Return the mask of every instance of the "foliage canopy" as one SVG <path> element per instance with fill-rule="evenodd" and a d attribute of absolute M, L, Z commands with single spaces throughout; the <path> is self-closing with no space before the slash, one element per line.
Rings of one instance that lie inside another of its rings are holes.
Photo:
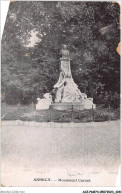
<path fill-rule="evenodd" d="M 120 33 L 119 22 L 120 8 L 117 3 L 107 2 L 83 2 L 47 1 L 27 2 L 17 1 L 10 4 L 2 40 L 2 87 L 3 101 L 10 104 L 22 103 L 27 104 L 31 102 L 36 102 L 36 97 L 42 97 L 45 92 L 50 92 L 53 86 L 56 82 L 59 76 L 60 56 L 61 44 L 67 44 L 69 49 L 72 61 L 71 62 L 71 67 L 74 81 L 78 84 L 80 90 L 89 96 L 94 98 L 95 103 L 102 103 L 106 105 L 109 103 L 115 108 L 119 106 L 120 82 L 120 57 L 116 50 L 117 47 L 120 40 Z M 33 46 L 29 46 L 29 42 L 32 34 L 35 32 L 38 40 Z"/>

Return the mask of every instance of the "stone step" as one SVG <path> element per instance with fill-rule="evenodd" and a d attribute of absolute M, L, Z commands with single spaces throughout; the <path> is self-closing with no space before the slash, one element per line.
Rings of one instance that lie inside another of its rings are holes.
<path fill-rule="evenodd" d="M 80 110 L 84 110 L 84 105 L 80 102 L 73 102 L 71 103 L 54 103 L 50 105 L 50 109 L 62 110 L 66 110 L 71 109 L 72 110 L 73 109 Z"/>

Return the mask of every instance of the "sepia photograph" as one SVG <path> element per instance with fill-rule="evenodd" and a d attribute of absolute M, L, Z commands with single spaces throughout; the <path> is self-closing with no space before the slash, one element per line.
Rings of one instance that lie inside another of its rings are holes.
<path fill-rule="evenodd" d="M 121 161 L 120 160 L 120 3 L 111 1 L 11 1 L 9 7 L 6 19 L 1 42 L 1 181 L 2 187 L 115 187 L 118 173 Z"/>

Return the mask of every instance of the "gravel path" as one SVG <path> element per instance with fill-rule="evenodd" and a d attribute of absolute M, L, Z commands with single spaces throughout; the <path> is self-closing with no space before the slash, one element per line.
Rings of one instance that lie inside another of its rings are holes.
<path fill-rule="evenodd" d="M 45 127 L 41 123 L 37 125 L 29 124 L 28 126 L 23 124 L 15 123 L 17 121 L 2 121 L 2 184 L 6 186 L 115 186 L 116 179 L 120 162 L 120 120 L 114 121 L 98 123 L 82 123 L 77 127 L 72 122 L 72 127 L 65 125 L 59 128 L 49 127 L 51 126 Z M 43 178 L 48 178 L 48 181 L 44 181 Z M 39 179 L 33 179 L 35 178 L 41 178 Z"/>

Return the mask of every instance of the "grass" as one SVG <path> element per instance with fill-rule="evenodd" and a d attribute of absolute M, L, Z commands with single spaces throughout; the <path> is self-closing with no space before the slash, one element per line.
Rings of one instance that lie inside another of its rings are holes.
<path fill-rule="evenodd" d="M 93 121 L 98 122 L 110 120 L 116 120 L 120 118 L 119 108 L 115 110 L 101 107 L 99 107 L 95 110 L 92 110 L 74 111 L 72 114 L 71 110 L 67 111 L 51 110 L 40 110 L 36 111 L 36 109 L 35 104 L 31 105 L 10 105 L 2 104 L 2 120 L 19 120 L 28 121 L 47 122 L 73 122 L 89 122 Z"/>
<path fill-rule="evenodd" d="M 31 106 L 29 105 L 10 105 L 2 104 L 1 107 L 1 112 L 2 120 L 18 120 L 23 114 L 28 113 L 31 111 Z"/>

